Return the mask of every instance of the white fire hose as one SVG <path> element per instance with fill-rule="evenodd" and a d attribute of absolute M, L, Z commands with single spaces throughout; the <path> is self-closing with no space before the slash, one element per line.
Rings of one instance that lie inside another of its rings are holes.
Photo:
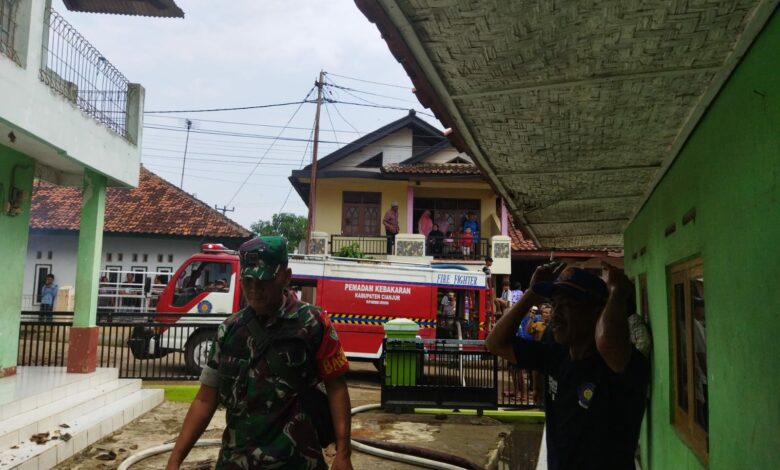
<path fill-rule="evenodd" d="M 463 467 L 449 464 L 433 460 L 386 450 L 377 448 L 351 440 L 351 445 L 354 450 L 378 457 L 419 466 L 425 468 L 448 470 L 463 470 Z M 127 470 L 133 465 L 149 457 L 170 451 L 175 447 L 175 442 L 152 447 L 131 455 L 119 465 L 118 470 Z M 201 439 L 196 442 L 193 447 L 221 446 L 221 439 Z M 351 413 L 353 415 L 362 412 L 381 408 L 381 404 L 370 404 L 352 408 Z"/>

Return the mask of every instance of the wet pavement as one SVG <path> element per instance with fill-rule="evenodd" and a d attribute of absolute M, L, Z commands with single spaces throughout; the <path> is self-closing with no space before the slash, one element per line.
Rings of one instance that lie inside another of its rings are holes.
<path fill-rule="evenodd" d="M 398 414 L 376 410 L 358 414 L 352 419 L 353 436 L 405 444 L 457 455 L 486 468 L 521 470 L 534 468 L 542 430 L 541 425 L 516 425 L 502 423 L 492 418 L 459 415 Z M 188 408 L 188 403 L 166 402 L 117 432 L 93 445 L 55 468 L 74 470 L 101 470 L 117 468 L 121 461 L 133 453 L 175 439 Z M 370 364 L 355 363 L 347 377 L 353 407 L 380 402 L 379 375 Z M 372 469 L 405 470 L 419 467 L 382 459 L 353 451 L 353 465 L 355 469 Z M 213 467 L 218 447 L 193 449 L 182 469 L 203 470 Z M 224 428 L 224 412 L 217 411 L 203 438 L 219 438 Z M 131 468 L 138 470 L 164 468 L 168 455 L 163 454 L 143 461 Z M 117 457 L 112 460 L 103 460 L 114 453 Z M 332 448 L 325 452 L 331 458 Z"/>

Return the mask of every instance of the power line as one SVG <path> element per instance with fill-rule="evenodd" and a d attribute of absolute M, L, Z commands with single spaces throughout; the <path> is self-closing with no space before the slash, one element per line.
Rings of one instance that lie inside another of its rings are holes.
<path fill-rule="evenodd" d="M 222 157 L 252 160 L 253 163 L 256 159 L 256 157 L 247 155 L 241 155 L 227 154 L 208 152 L 197 152 L 191 151 L 187 153 L 191 155 L 213 156 L 218 157 Z M 147 150 L 165 152 L 169 152 L 173 153 L 175 150 L 157 148 L 153 147 L 144 147 L 143 150 L 145 153 Z M 287 158 L 266 158 L 266 160 L 287 162 L 291 161 Z M 179 156 L 174 158 L 181 159 Z M 299 152 L 296 152 L 297 155 Z"/>
<path fill-rule="evenodd" d="M 347 91 L 351 91 L 364 94 L 380 97 L 411 103 L 417 104 L 418 102 L 416 101 L 380 94 L 365 91 L 352 88 L 346 87 L 331 82 L 324 85 Z"/>
<path fill-rule="evenodd" d="M 325 110 L 328 117 L 328 119 L 332 127 L 333 127 L 333 124 L 332 119 L 327 106 L 324 106 Z M 334 138 L 339 146 L 341 146 L 340 141 L 339 143 L 338 137 L 335 131 L 333 131 Z"/>
<path fill-rule="evenodd" d="M 233 140 L 198 138 L 191 137 L 190 145 L 194 147 L 216 147 L 222 149 L 229 149 L 239 151 L 255 151 L 264 150 L 268 148 L 256 143 Z M 181 140 L 179 137 L 170 135 L 153 135 L 148 133 L 144 135 L 144 144 L 148 141 L 154 141 L 152 145 L 166 145 L 174 147 L 173 149 L 166 148 L 159 150 L 170 151 L 178 150 L 180 146 Z M 299 154 L 302 148 L 298 143 L 283 144 L 277 143 L 274 147 L 276 152 L 291 153 Z M 163 141 L 159 141 L 154 139 L 168 139 Z M 150 148 L 145 146 L 143 148 Z"/>
<path fill-rule="evenodd" d="M 289 119 L 285 124 L 285 128 L 280 131 L 276 138 L 268 149 L 260 158 L 254 168 L 249 173 L 244 181 L 239 187 L 230 199 L 227 204 L 231 204 L 238 195 L 245 185 L 246 183 L 256 170 L 270 150 L 274 143 L 279 140 L 286 127 L 290 124 L 311 94 L 315 87 L 312 87 L 307 94 L 304 99 L 297 107 L 292 115 Z"/>
<path fill-rule="evenodd" d="M 352 125 L 341 113 L 338 107 L 335 103 L 332 103 L 334 108 L 337 113 L 345 123 L 354 129 L 355 132 L 357 132 L 362 135 L 364 133 L 360 133 L 355 126 Z M 332 97 L 334 96 L 332 92 L 333 91 L 328 90 L 328 92 L 331 96 Z"/>
<path fill-rule="evenodd" d="M 145 111 L 144 114 L 161 114 L 184 113 L 218 112 L 225 111 L 232 111 L 243 110 L 258 109 L 278 107 L 294 105 L 301 105 L 310 101 L 305 100 L 301 101 L 291 102 L 263 105 L 258 105 L 237 107 L 219 108 L 201 109 L 179 110 L 165 110 Z"/>
<path fill-rule="evenodd" d="M 207 176 L 193 175 L 188 172 L 186 175 L 191 178 L 209 181 L 214 182 L 221 182 L 233 184 L 241 183 L 239 181 L 214 178 L 211 176 Z M 161 169 L 149 169 L 157 174 L 158 173 L 178 175 L 178 167 L 171 167 L 170 166 L 171 170 Z M 281 188 L 286 186 L 271 185 L 263 184 L 262 187 L 272 187 Z M 150 168 L 146 165 L 143 166 L 148 169 Z"/>
<path fill-rule="evenodd" d="M 257 127 L 277 128 L 281 128 L 284 126 L 254 123 L 207 119 L 191 119 L 195 122 L 203 122 L 227 124 L 246 126 Z M 187 118 L 178 116 L 156 116 L 149 116 L 150 118 L 169 119 L 181 120 Z M 289 126 L 288 129 L 309 131 L 310 128 Z M 338 129 L 336 129 L 337 132 L 346 133 L 360 133 L 360 132 Z M 335 129 L 322 129 L 328 131 L 332 131 Z"/>
<path fill-rule="evenodd" d="M 196 158 L 188 158 L 188 161 L 192 161 L 208 163 L 213 163 L 223 165 L 251 165 L 256 162 L 235 161 L 220 159 Z M 263 162 L 263 166 L 272 167 L 298 167 L 297 163 L 291 162 L 287 163 L 267 162 Z M 146 158 L 178 161 L 183 160 L 178 157 L 173 157 L 160 155 L 142 154 Z M 208 171 L 214 171 L 213 169 Z M 244 174 L 243 172 L 239 174 Z"/>
<path fill-rule="evenodd" d="M 205 168 L 189 168 L 185 174 L 187 175 L 191 175 L 191 172 L 204 172 L 212 175 L 216 172 L 212 167 L 211 169 Z M 159 168 L 180 169 L 179 166 L 166 165 L 161 163 L 153 162 L 148 162 L 149 164 Z M 224 174 L 247 175 L 246 171 L 232 171 L 220 169 L 219 174 Z M 287 176 L 287 173 L 277 174 L 266 173 L 262 175 L 256 175 L 259 176 Z"/>
<path fill-rule="evenodd" d="M 282 213 L 287 203 L 294 187 L 290 183 L 290 187 L 286 196 L 278 212 L 276 213 Z M 303 168 L 305 161 L 307 152 L 308 152 L 309 145 L 308 142 L 306 148 L 305 148 L 298 166 L 299 169 Z M 313 124 L 309 135 L 311 139 L 314 132 L 314 124 Z"/>
<path fill-rule="evenodd" d="M 387 109 L 398 110 L 406 111 L 413 110 L 418 114 L 425 115 L 435 119 L 436 117 L 432 114 L 422 111 L 412 109 L 408 108 L 385 105 L 370 102 L 358 96 L 352 95 L 354 97 L 367 102 L 365 103 L 359 103 L 336 100 L 337 101 L 328 101 L 328 102 L 359 106 L 368 107 Z M 350 95 L 352 93 L 346 92 Z"/>
<path fill-rule="evenodd" d="M 214 135 L 241 138 L 264 139 L 272 139 L 274 142 L 279 141 L 304 142 L 311 142 L 312 139 L 272 136 L 260 134 L 241 133 L 203 129 L 190 131 L 194 134 Z M 422 149 L 429 148 L 431 145 L 383 145 L 384 148 L 413 149 L 418 148 Z M 155 130 L 162 130 L 176 132 L 183 132 L 187 130 L 170 126 L 168 127 L 149 127 Z M 361 106 L 370 106 L 359 103 L 352 103 L 335 100 L 323 100 L 329 103 L 336 103 L 351 104 Z M 320 144 L 333 144 L 338 145 L 338 142 L 334 141 L 319 140 Z M 448 140 L 443 135 L 437 138 L 441 141 Z M 405 108 L 391 108 L 389 109 L 406 110 Z"/>
<path fill-rule="evenodd" d="M 329 76 L 333 76 L 355 81 L 372 84 L 397 88 L 409 90 L 410 88 L 409 86 L 405 86 L 385 83 L 356 78 L 348 76 L 340 75 L 328 72 L 327 75 Z"/>

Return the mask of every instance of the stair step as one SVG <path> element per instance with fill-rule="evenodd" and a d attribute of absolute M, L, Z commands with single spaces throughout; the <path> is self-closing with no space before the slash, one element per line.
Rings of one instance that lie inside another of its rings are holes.
<path fill-rule="evenodd" d="M 65 367 L 38 367 L 22 366 L 17 368 L 17 375 L 0 379 L 0 421 L 50 403 L 57 400 L 89 389 L 118 378 L 118 368 L 98 368 L 95 372 L 87 374 L 68 374 Z"/>
<path fill-rule="evenodd" d="M 69 433 L 72 437 L 67 442 L 61 439 L 53 440 L 41 445 L 26 440 L 15 449 L 10 449 L 0 452 L 0 470 L 15 468 L 22 470 L 34 469 L 47 470 L 69 458 L 73 455 L 139 417 L 164 401 L 164 391 L 160 389 L 140 389 L 115 401 L 106 403 L 99 408 L 75 418 L 69 424 L 70 428 L 60 430 L 62 434 Z"/>
<path fill-rule="evenodd" d="M 115 379 L 83 391 L 63 397 L 34 409 L 11 417 L 0 422 L 0 452 L 29 439 L 33 434 L 58 430 L 66 433 L 66 429 L 59 428 L 60 424 L 70 424 L 74 419 L 100 407 L 111 403 L 135 392 L 141 388 L 141 381 L 136 379 Z"/>

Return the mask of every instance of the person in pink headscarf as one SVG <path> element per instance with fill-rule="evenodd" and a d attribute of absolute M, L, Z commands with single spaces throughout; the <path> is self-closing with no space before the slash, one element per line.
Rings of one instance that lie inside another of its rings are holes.
<path fill-rule="evenodd" d="M 418 221 L 418 232 L 423 235 L 427 237 L 432 229 L 433 223 L 429 209 L 425 209 L 423 213 Z"/>

